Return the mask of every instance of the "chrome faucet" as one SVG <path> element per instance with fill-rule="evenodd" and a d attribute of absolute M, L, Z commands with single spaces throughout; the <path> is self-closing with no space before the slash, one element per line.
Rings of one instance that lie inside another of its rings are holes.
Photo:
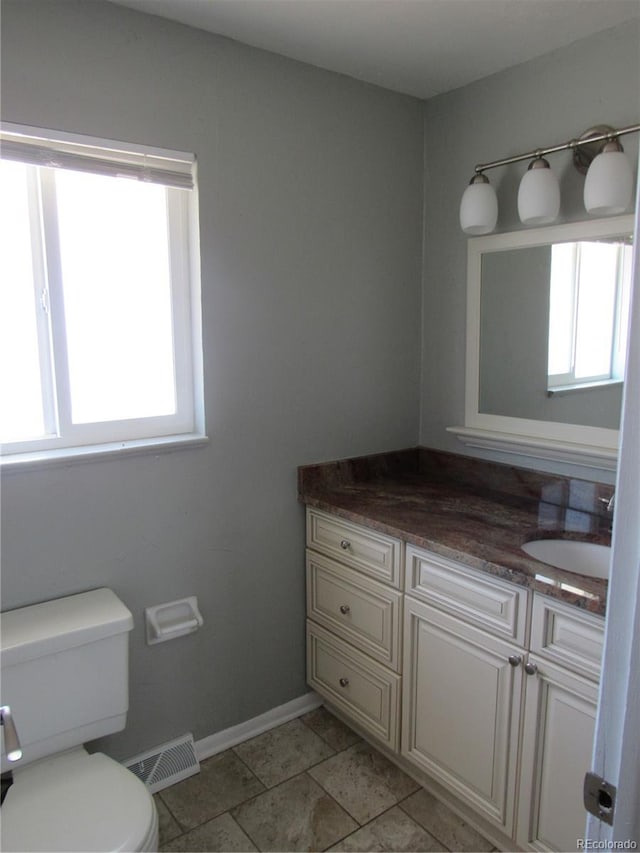
<path fill-rule="evenodd" d="M 615 501 L 615 491 L 610 498 L 600 497 L 599 501 L 604 505 L 605 511 L 611 518 L 609 528 L 609 533 L 613 533 L 613 516 Z"/>
<path fill-rule="evenodd" d="M 606 512 L 613 514 L 614 509 L 615 499 L 615 493 L 612 493 L 611 498 L 600 497 L 599 501 L 605 505 Z"/>

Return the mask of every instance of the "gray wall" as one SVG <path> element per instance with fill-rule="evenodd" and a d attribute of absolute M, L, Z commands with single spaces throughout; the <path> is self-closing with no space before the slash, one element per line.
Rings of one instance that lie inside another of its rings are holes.
<path fill-rule="evenodd" d="M 425 445 L 460 453 L 469 452 L 445 427 L 464 423 L 465 314 L 466 310 L 466 238 L 459 228 L 458 211 L 461 196 L 477 164 L 567 141 L 599 123 L 617 127 L 637 123 L 640 113 L 640 22 L 629 22 L 427 102 L 425 110 L 425 194 L 424 227 L 422 393 L 420 440 Z M 516 207 L 518 183 L 527 166 L 527 162 L 493 170 L 487 174 L 497 191 L 500 210 L 497 231 L 521 229 Z M 582 202 L 583 177 L 573 168 L 568 151 L 548 156 L 560 179 L 562 202 L 560 222 L 587 219 Z M 539 468 L 597 478 L 596 471 L 551 463 L 539 463 Z M 532 460 L 478 450 L 475 454 L 532 468 Z M 637 162 L 638 136 L 625 136 L 622 142 L 634 166 Z M 602 473 L 601 480 L 612 481 L 609 475 Z"/>
<path fill-rule="evenodd" d="M 421 102 L 179 25 L 101 2 L 5 0 L 2 10 L 2 117 L 10 121 L 197 153 L 199 170 L 207 447 L 9 475 L 2 485 L 2 588 L 4 609 L 104 585 L 112 587 L 132 609 L 136 622 L 131 645 L 131 705 L 127 733 L 110 738 L 107 749 L 123 758 L 189 730 L 198 739 L 252 717 L 305 693 L 303 511 L 296 498 L 296 465 L 414 445 L 418 440 L 423 119 Z M 143 607 L 187 595 L 198 595 L 206 626 L 197 634 L 150 648 L 143 643 Z"/>

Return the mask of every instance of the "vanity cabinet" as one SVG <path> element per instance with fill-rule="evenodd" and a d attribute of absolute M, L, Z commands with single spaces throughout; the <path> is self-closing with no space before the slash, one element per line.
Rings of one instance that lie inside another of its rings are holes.
<path fill-rule="evenodd" d="M 414 546 L 407 546 L 404 645 L 404 687 L 402 755 L 511 837 L 514 829 L 517 757 L 527 618 L 527 590 L 472 570 Z"/>
<path fill-rule="evenodd" d="M 331 704 L 380 742 L 394 751 L 398 751 L 401 693 L 401 655 L 402 595 L 401 591 L 402 543 L 398 540 L 319 511 L 307 509 L 307 675 L 309 684 Z"/>
<path fill-rule="evenodd" d="M 514 821 L 515 791 L 515 772 L 522 679 L 521 652 L 516 647 L 421 602 L 407 598 L 405 608 L 405 686 L 403 710 L 402 755 L 499 827 L 506 835 L 511 835 Z"/>
<path fill-rule="evenodd" d="M 586 815 L 582 802 L 583 779 L 590 766 L 604 628 L 603 619 L 536 593 L 532 595 L 511 583 L 476 572 L 410 545 L 407 549 L 404 645 L 404 681 L 402 755 L 527 849 L 570 851 L 584 834 Z"/>
<path fill-rule="evenodd" d="M 590 767 L 604 631 L 604 619 L 519 585 L 310 507 L 307 511 L 307 667 L 309 684 L 346 718 L 396 755 L 399 764 L 426 781 L 432 781 L 525 850 L 572 850 L 584 833 L 586 814 L 582 802 L 583 777 Z"/>
<path fill-rule="evenodd" d="M 531 651 L 528 656 L 522 732 L 519 804 L 516 841 L 524 848 L 539 850 L 576 850 L 576 840 L 583 837 L 587 817 L 582 800 L 583 775 L 590 769 L 597 707 L 600 666 L 604 637 L 604 619 L 536 594 L 533 602 Z"/>

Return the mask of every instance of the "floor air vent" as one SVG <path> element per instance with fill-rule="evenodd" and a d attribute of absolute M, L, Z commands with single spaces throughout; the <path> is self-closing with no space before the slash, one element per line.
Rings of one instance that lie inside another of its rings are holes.
<path fill-rule="evenodd" d="M 175 783 L 199 772 L 200 766 L 195 753 L 193 737 L 190 733 L 133 758 L 126 762 L 125 766 L 132 772 L 154 793 Z"/>

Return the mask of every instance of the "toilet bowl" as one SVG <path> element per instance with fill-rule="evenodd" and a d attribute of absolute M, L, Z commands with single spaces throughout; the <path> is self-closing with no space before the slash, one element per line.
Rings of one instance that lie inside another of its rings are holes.
<path fill-rule="evenodd" d="M 50 758 L 42 759 L 14 773 L 14 780 L 1 807 L 1 847 L 3 851 L 139 851 L 156 851 L 158 842 L 158 818 L 153 798 L 144 784 L 128 770 L 104 754 L 89 754 L 81 747 Z"/>
<path fill-rule="evenodd" d="M 6 748 L 3 736 L 2 771 L 12 770 L 13 780 L 0 809 L 0 848 L 4 851 L 104 851 L 157 851 L 158 839 L 158 819 L 154 800 L 146 786 L 126 768 L 102 753 L 89 753 L 82 744 L 124 728 L 128 709 L 128 634 L 134 623 L 130 612 L 111 590 L 100 589 L 2 613 L 0 649 L 2 704 L 15 724 L 20 749 Z"/>

